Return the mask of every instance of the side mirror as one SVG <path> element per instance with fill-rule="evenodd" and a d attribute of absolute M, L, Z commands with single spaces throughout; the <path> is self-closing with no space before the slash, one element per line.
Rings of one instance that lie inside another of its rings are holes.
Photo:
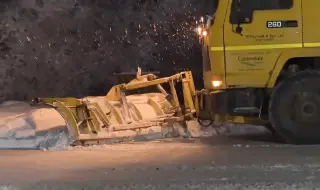
<path fill-rule="evenodd" d="M 238 34 L 242 34 L 243 29 L 240 24 L 236 27 L 235 33 L 236 32 Z"/>

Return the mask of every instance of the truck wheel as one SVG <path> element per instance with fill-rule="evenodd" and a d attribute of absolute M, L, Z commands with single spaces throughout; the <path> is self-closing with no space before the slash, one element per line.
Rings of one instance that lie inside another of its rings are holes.
<path fill-rule="evenodd" d="M 316 71 L 301 71 L 285 79 L 279 83 L 272 93 L 269 105 L 269 120 L 276 132 L 282 137 L 285 142 L 292 144 L 315 144 L 320 143 L 320 76 L 320 72 Z"/>

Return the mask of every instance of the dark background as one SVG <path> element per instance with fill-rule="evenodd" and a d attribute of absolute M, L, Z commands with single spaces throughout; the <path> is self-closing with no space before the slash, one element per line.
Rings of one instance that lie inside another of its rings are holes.
<path fill-rule="evenodd" d="M 79 97 L 89 95 L 104 95 L 112 85 L 117 82 L 112 74 L 116 70 L 125 72 L 136 71 L 138 65 L 145 71 L 160 71 L 162 76 L 170 75 L 183 70 L 192 70 L 198 87 L 202 84 L 201 51 L 194 29 L 203 9 L 203 2 L 198 0 L 0 0 L 0 7 L 0 92 L 0 101 L 9 100 L 29 100 L 35 97 L 72 96 Z"/>

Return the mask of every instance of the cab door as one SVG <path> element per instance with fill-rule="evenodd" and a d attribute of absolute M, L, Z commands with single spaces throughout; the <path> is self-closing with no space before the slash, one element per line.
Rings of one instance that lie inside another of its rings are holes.
<path fill-rule="evenodd" d="M 271 73 L 280 55 L 289 51 L 293 51 L 298 48 L 302 47 L 302 19 L 301 0 L 230 0 L 229 6 L 224 25 L 224 45 L 226 61 L 226 80 L 227 86 L 236 88 L 247 87 L 265 87 L 269 79 Z"/>

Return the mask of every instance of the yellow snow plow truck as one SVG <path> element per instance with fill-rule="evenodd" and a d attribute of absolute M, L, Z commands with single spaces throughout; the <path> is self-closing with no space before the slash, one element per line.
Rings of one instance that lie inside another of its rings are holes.
<path fill-rule="evenodd" d="M 114 86 L 105 96 L 97 97 L 88 97 L 80 99 L 72 98 L 36 98 L 35 103 L 51 105 L 63 116 L 67 124 L 70 135 L 76 143 L 85 143 L 90 142 L 99 143 L 107 139 L 136 135 L 144 132 L 149 133 L 155 127 L 163 127 L 178 124 L 188 132 L 190 132 L 189 126 L 191 122 L 198 121 L 204 128 L 216 121 L 265 126 L 286 142 L 296 144 L 319 143 L 320 136 L 320 26 L 316 20 L 320 6 L 320 0 L 211 0 L 207 6 L 210 10 L 197 30 L 202 47 L 203 57 L 203 72 L 204 90 L 196 91 L 191 72 L 182 72 L 169 77 L 159 78 L 153 74 L 143 74 L 139 68 L 135 80 Z M 180 97 L 176 90 L 176 84 L 181 84 L 183 92 Z M 146 93 L 139 93 L 147 88 L 156 90 Z"/>

